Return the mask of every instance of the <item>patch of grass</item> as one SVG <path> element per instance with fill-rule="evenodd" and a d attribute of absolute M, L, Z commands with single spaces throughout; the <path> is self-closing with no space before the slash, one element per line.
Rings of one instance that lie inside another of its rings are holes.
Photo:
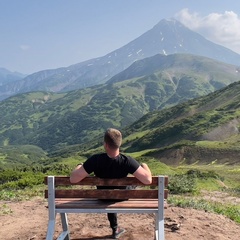
<path fill-rule="evenodd" d="M 4 215 L 9 214 L 13 212 L 11 208 L 6 204 L 2 204 L 0 208 L 0 215 Z"/>
<path fill-rule="evenodd" d="M 222 190 L 223 186 L 221 185 L 217 179 L 211 178 L 207 178 L 209 179 L 197 179 L 197 190 L 199 191 L 203 189 L 205 190 L 212 191 Z"/>
<path fill-rule="evenodd" d="M 44 191 L 45 188 L 46 190 L 46 186 L 42 185 L 38 185 L 31 188 L 29 188 L 13 190 L 4 189 L 0 191 L 0 199 L 4 201 L 23 201 L 28 200 L 34 197 L 38 196 L 43 197 Z"/>
<path fill-rule="evenodd" d="M 130 153 L 128 153 L 126 154 L 134 158 L 138 158 L 145 155 L 147 153 L 152 151 L 152 149 L 146 149 L 146 150 Z"/>
<path fill-rule="evenodd" d="M 146 163 L 151 170 L 153 176 L 164 175 L 172 175 L 176 173 L 171 167 L 165 164 L 160 162 L 153 158 L 149 157 L 136 157 L 136 160 L 141 163 Z M 131 155 L 132 157 L 132 154 Z"/>
<path fill-rule="evenodd" d="M 70 157 L 72 156 L 64 158 L 59 158 L 57 162 L 59 163 L 66 164 L 69 166 L 74 167 L 75 167 L 80 163 L 84 162 L 87 158 L 86 157 L 78 156 Z"/>
<path fill-rule="evenodd" d="M 130 141 L 138 139 L 142 137 L 148 133 L 150 131 L 148 130 L 144 130 L 146 131 L 136 132 L 135 132 L 125 138 L 124 137 L 123 145 L 128 143 Z"/>
<path fill-rule="evenodd" d="M 202 147 L 210 149 L 221 149 L 228 148 L 230 147 L 223 142 L 219 141 L 198 141 L 197 143 L 196 141 L 196 146 Z"/>
<path fill-rule="evenodd" d="M 240 206 L 229 204 L 224 204 L 217 202 L 213 202 L 202 199 L 186 198 L 187 197 L 177 196 L 172 196 L 168 198 L 168 203 L 172 204 L 179 207 L 186 208 L 192 208 L 200 210 L 202 210 L 219 214 L 223 215 L 238 223 L 240 223 Z"/>
<path fill-rule="evenodd" d="M 0 199 L 6 201 L 15 200 L 19 200 L 16 195 L 16 191 L 15 190 L 11 191 L 7 190 L 1 190 L 0 193 Z"/>

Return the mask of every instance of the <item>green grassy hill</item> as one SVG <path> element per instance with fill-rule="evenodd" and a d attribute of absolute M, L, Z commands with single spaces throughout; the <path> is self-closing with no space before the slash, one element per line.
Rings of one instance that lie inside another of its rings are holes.
<path fill-rule="evenodd" d="M 45 152 L 40 148 L 36 146 L 28 145 L 17 145 L 15 146 L 4 146 L 0 147 L 0 169 L 3 168 L 8 168 L 13 166 L 16 167 L 26 165 L 40 164 L 45 162 L 48 158 L 47 153 Z"/>
<path fill-rule="evenodd" d="M 51 152 L 71 145 L 84 143 L 92 140 L 99 136 L 106 128 L 114 126 L 122 130 L 126 127 L 132 124 L 146 114 L 155 110 L 165 109 L 196 97 L 205 95 L 227 85 L 232 82 L 237 81 L 238 77 L 234 66 L 218 62 L 207 58 L 182 54 L 166 57 L 164 64 L 158 55 L 140 62 L 136 62 L 132 69 L 127 69 L 127 74 L 132 77 L 128 79 L 119 76 L 114 81 L 106 84 L 84 89 L 67 93 L 56 94 L 44 92 L 33 92 L 15 96 L 4 101 L 0 102 L 1 121 L 0 122 L 0 146 L 17 145 L 36 145 L 49 152 Z"/>
<path fill-rule="evenodd" d="M 148 150 L 147 154 L 155 157 L 167 163 L 178 163 L 183 160 L 187 163 L 192 163 L 198 161 L 209 163 L 213 161 L 228 163 L 240 163 L 240 133 L 240 82 L 232 84 L 225 88 L 205 96 L 183 103 L 171 108 L 160 111 L 155 111 L 147 114 L 124 131 L 127 137 L 124 147 L 127 152 L 132 152 Z"/>
<path fill-rule="evenodd" d="M 154 111 L 147 114 L 131 125 L 122 129 L 124 140 L 123 139 L 122 151 L 139 158 L 152 157 L 168 165 L 191 164 L 230 164 L 232 165 L 240 163 L 240 103 L 240 82 L 231 84 L 225 88 L 203 97 L 198 98 L 167 109 Z M 95 139 L 87 143 L 63 148 L 59 151 L 52 153 L 51 157 L 61 158 L 62 157 L 81 156 L 85 158 L 96 152 L 103 150 L 102 145 L 102 133 Z"/>

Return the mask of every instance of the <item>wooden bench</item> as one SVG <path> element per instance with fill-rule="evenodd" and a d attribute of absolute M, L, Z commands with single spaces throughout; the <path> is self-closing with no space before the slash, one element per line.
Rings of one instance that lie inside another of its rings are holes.
<path fill-rule="evenodd" d="M 158 240 L 164 240 L 164 199 L 167 199 L 168 191 L 165 189 L 168 184 L 168 177 L 164 176 L 154 176 L 152 179 L 152 184 L 146 186 L 134 177 L 127 177 L 119 179 L 102 179 L 95 177 L 88 177 L 75 184 L 70 183 L 69 177 L 55 176 L 45 177 L 45 182 L 48 186 L 48 190 L 45 190 L 45 196 L 48 200 L 48 209 L 49 213 L 48 226 L 46 240 L 53 240 L 55 231 L 56 219 L 56 215 L 59 213 L 61 217 L 62 228 L 62 232 L 57 239 L 61 239 L 70 240 L 70 233 L 68 225 L 67 214 L 70 213 L 155 213 L 155 238 Z M 136 188 L 132 190 L 124 189 L 96 189 L 96 186 L 136 186 Z M 99 199 L 112 199 L 109 201 L 103 201 Z M 82 185 L 77 187 L 70 187 L 74 185 Z M 120 199 L 123 201 L 113 201 L 116 199 Z"/>

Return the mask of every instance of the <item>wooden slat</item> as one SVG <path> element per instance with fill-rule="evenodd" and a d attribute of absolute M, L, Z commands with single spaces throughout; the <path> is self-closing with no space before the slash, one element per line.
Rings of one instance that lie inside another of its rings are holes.
<path fill-rule="evenodd" d="M 95 177 L 87 177 L 83 179 L 83 180 L 79 182 L 74 184 L 69 181 L 70 177 L 66 176 L 56 176 L 55 179 L 55 186 L 59 186 L 63 185 L 67 186 L 72 185 L 87 185 L 104 186 L 108 185 L 119 186 L 127 186 L 132 185 L 141 186 L 145 186 L 145 184 L 144 184 L 134 177 L 128 177 L 117 179 L 103 179 Z M 157 176 L 153 176 L 152 179 L 152 183 L 146 186 L 158 186 L 158 178 Z M 167 186 L 168 182 L 168 178 L 166 175 L 165 180 L 165 186 Z M 44 183 L 47 184 L 47 177 L 44 178 Z"/>
<path fill-rule="evenodd" d="M 158 200 L 148 199 L 150 200 L 140 199 L 130 199 L 126 201 L 120 201 L 116 202 L 112 201 L 90 200 L 72 200 L 57 200 L 56 203 L 56 208 L 61 209 L 67 208 L 68 209 L 89 209 L 110 208 L 158 208 Z"/>
<path fill-rule="evenodd" d="M 139 190 L 141 189 L 135 190 L 128 190 L 124 189 L 120 190 L 114 189 L 105 190 L 101 189 L 102 190 L 92 189 L 58 189 L 56 190 L 55 191 L 55 198 L 85 198 L 106 199 L 125 199 L 134 198 L 157 199 L 158 197 L 158 190 Z M 164 198 L 167 199 L 168 195 L 168 190 L 164 190 Z M 45 190 L 45 198 L 48 198 L 48 190 Z"/>
<path fill-rule="evenodd" d="M 139 198 L 158 198 L 158 191 L 156 190 L 128 190 L 104 189 L 99 190 L 95 189 L 60 189 L 55 191 L 55 198 L 86 198 L 107 199 L 118 199 Z"/>

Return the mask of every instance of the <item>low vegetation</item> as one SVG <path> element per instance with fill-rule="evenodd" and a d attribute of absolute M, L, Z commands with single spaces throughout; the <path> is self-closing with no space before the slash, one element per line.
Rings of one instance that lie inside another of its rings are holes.
<path fill-rule="evenodd" d="M 205 199 L 202 193 L 203 190 L 208 192 L 217 191 L 229 194 L 238 198 L 240 197 L 240 185 L 239 166 L 231 167 L 216 165 L 184 165 L 177 167 L 170 167 L 150 157 L 135 156 L 139 162 L 145 162 L 148 164 L 154 175 L 168 175 L 170 180 L 169 183 L 169 204 L 181 207 L 189 207 L 222 214 L 239 223 L 240 223 L 240 206 L 233 203 L 224 203 Z M 43 196 L 43 192 L 45 188 L 43 181 L 44 176 L 49 175 L 68 175 L 78 162 L 80 162 L 80 158 L 76 159 L 72 158 L 62 159 L 62 163 L 52 163 L 49 165 L 37 165 L 17 167 L 13 169 L 5 168 L 0 170 L 0 199 L 16 201 L 29 199 L 36 196 Z M 1 212 L 7 214 L 9 210 L 3 206 Z"/>
<path fill-rule="evenodd" d="M 188 165 L 184 166 L 181 166 L 176 169 L 178 173 L 175 175 L 170 177 L 170 184 L 169 189 L 171 194 L 168 200 L 168 204 L 173 204 L 174 206 L 185 207 L 193 208 L 216 213 L 224 215 L 237 222 L 240 223 L 240 185 L 239 166 L 210 165 Z M 226 196 L 230 196 L 232 199 L 236 199 L 236 201 L 223 201 L 222 199 L 226 197 Z M 212 191 L 215 198 L 207 198 L 206 196 L 210 195 Z M 219 193 L 218 195 L 223 197 L 216 197 L 214 193 Z"/>
<path fill-rule="evenodd" d="M 168 201 L 168 203 L 173 205 L 176 206 L 184 208 L 192 208 L 202 210 L 219 214 L 223 215 L 238 223 L 240 223 L 240 207 L 230 203 L 229 204 L 216 202 L 208 201 L 203 199 L 191 198 L 187 198 L 180 196 L 171 196 Z"/>

